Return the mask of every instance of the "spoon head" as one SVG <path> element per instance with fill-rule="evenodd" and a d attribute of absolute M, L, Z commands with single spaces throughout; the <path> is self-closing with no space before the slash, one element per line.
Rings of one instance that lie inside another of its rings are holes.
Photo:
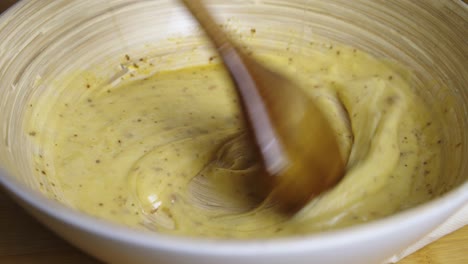
<path fill-rule="evenodd" d="M 330 126 L 324 116 L 315 106 L 313 102 L 310 102 L 304 106 L 304 111 L 296 114 L 302 116 L 293 118 L 278 128 L 278 137 L 280 137 L 284 147 L 284 152 L 287 157 L 289 162 L 284 168 L 273 175 L 273 188 L 271 196 L 284 210 L 295 212 L 300 209 L 308 202 L 315 197 L 333 187 L 343 177 L 345 165 L 340 152 L 336 137 Z"/>
<path fill-rule="evenodd" d="M 257 140 L 265 166 L 270 175 L 272 182 L 272 189 L 270 197 L 285 210 L 294 212 L 300 209 L 313 198 L 332 187 L 343 177 L 345 164 L 341 155 L 336 136 L 328 120 L 313 100 L 299 85 L 247 58 L 244 62 L 248 69 L 259 93 L 267 113 L 263 115 L 259 114 L 250 114 L 248 118 L 252 124 L 268 124 L 268 126 L 252 126 L 256 138 L 260 138 L 273 130 L 273 140 Z M 274 144 L 279 151 L 268 151 Z M 243 85 L 241 80 L 237 85 Z M 282 163 L 281 167 L 275 166 Z"/>

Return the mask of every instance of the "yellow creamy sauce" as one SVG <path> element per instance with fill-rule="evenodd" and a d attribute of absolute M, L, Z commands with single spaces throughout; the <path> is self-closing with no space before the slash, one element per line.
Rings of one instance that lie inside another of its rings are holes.
<path fill-rule="evenodd" d="M 27 130 L 37 150 L 34 160 L 40 187 L 52 197 L 89 214 L 133 227 L 160 232 L 193 236 L 255 238 L 323 231 L 361 223 L 386 216 L 430 199 L 440 173 L 440 141 L 436 122 L 432 120 L 428 109 L 410 87 L 408 73 L 391 64 L 351 48 L 334 46 L 329 49 L 319 49 L 306 55 L 270 55 L 262 57 L 263 61 L 297 79 L 328 115 L 339 138 L 343 156 L 347 161 L 347 175 L 334 189 L 315 199 L 296 215 L 291 217 L 281 214 L 271 204 L 263 203 L 251 182 L 260 169 L 253 155 L 252 143 L 247 140 L 237 98 L 228 76 L 218 63 L 203 66 L 160 72 L 146 78 L 137 80 L 123 80 L 116 84 L 103 84 L 88 78 L 87 82 L 76 82 L 63 87 L 63 91 L 52 96 L 35 98 L 31 103 L 32 113 Z"/>

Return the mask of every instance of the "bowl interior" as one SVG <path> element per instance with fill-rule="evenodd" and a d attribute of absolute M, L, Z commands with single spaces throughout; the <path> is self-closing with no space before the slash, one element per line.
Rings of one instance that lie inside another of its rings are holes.
<path fill-rule="evenodd" d="M 25 1 L 0 18 L 0 39 L 4 39 L 0 45 L 0 122 L 2 126 L 0 133 L 0 166 L 8 173 L 0 176 L 3 182 L 15 178 L 32 189 L 39 190 L 39 182 L 48 182 L 47 178 L 40 180 L 33 172 L 33 153 L 39 152 L 29 140 L 24 125 L 24 120 L 30 99 L 42 96 L 56 96 L 61 93 L 55 81 L 74 72 L 92 70 L 105 80 L 111 82 L 131 66 L 132 62 L 125 59 L 126 55 L 136 58 L 145 57 L 161 66 L 158 70 L 204 64 L 213 53 L 197 26 L 183 8 L 173 1 L 93 1 L 89 0 L 77 1 L 58 0 L 53 2 L 41 1 Z M 256 50 L 268 53 L 283 50 L 298 54 L 307 53 L 310 43 L 327 43 L 323 48 L 336 42 L 353 46 L 377 56 L 396 61 L 410 68 L 414 73 L 413 88 L 431 107 L 432 113 L 442 123 L 441 142 L 443 147 L 442 166 L 434 191 L 434 197 L 445 194 L 468 180 L 468 171 L 466 163 L 467 152 L 468 98 L 466 62 L 468 52 L 464 36 L 468 35 L 466 5 L 461 1 L 444 2 L 440 1 L 413 2 L 409 1 L 355 1 L 333 0 L 245 2 L 241 1 L 209 1 L 219 21 L 241 41 Z M 44 195 L 63 202 L 59 190 L 51 184 L 47 184 Z M 54 111 L 45 104 L 40 111 Z M 78 80 L 73 78 L 66 78 L 70 83 Z M 252 37 L 251 31 L 254 27 L 257 33 Z"/>

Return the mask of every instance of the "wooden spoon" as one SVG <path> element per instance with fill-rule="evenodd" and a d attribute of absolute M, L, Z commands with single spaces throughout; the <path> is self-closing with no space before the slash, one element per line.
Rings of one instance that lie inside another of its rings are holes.
<path fill-rule="evenodd" d="M 295 83 L 261 65 L 255 60 L 248 56 L 235 44 L 228 37 L 216 23 L 201 0 L 181 0 L 202 27 L 218 51 L 231 75 L 242 103 L 243 111 L 250 126 L 251 133 L 257 144 L 265 168 L 268 175 L 265 189 L 271 187 L 270 197 L 284 209 L 294 212 L 300 209 L 311 199 L 326 190 L 334 186 L 342 177 L 344 173 L 344 162 L 340 154 L 339 148 L 335 134 L 327 120 L 311 98 Z"/>

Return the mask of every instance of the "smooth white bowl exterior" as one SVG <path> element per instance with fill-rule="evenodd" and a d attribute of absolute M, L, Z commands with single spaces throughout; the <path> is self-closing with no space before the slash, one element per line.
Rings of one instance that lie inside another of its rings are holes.
<path fill-rule="evenodd" d="M 22 147 L 26 147 L 21 138 L 21 120 L 22 108 L 31 94 L 26 87 L 33 87 L 35 78 L 39 75 L 46 81 L 63 72 L 98 63 L 104 58 L 112 60 L 112 55 L 121 54 L 127 49 L 144 47 L 144 43 L 163 39 L 173 33 L 182 36 L 194 28 L 191 20 L 175 1 L 134 1 L 126 0 L 104 1 L 75 1 L 57 0 L 53 1 L 23 1 L 0 17 L 0 119 L 2 125 L 0 148 L 0 181 L 15 199 L 43 223 L 78 247 L 102 260 L 112 263 L 244 263 L 379 263 L 410 245 L 439 225 L 468 201 L 467 164 L 467 134 L 462 128 L 467 128 L 468 80 L 466 69 L 466 49 L 463 45 L 466 34 L 467 6 L 460 1 L 426 1 L 420 4 L 409 1 L 267 1 L 210 1 L 223 19 L 232 16 L 239 19 L 240 30 L 251 23 L 264 28 L 286 25 L 308 34 L 318 34 L 353 45 L 378 55 L 383 55 L 401 61 L 423 72 L 431 63 L 446 62 L 434 68 L 434 76 L 448 76 L 447 89 L 459 97 L 452 124 L 458 124 L 450 138 L 463 142 L 459 152 L 450 153 L 453 166 L 446 168 L 448 174 L 453 175 L 456 188 L 440 198 L 385 219 L 338 231 L 284 239 L 237 241 L 182 238 L 137 231 L 88 216 L 53 201 L 33 189 L 33 185 L 28 179 L 28 161 Z M 117 39 L 126 47 L 114 47 L 105 52 L 101 50 L 82 50 L 83 45 L 103 45 Z M 362 14 L 386 14 L 395 20 L 392 28 L 374 16 Z M 433 86 L 424 94 L 430 102 L 437 102 L 435 96 L 441 88 Z M 412 28 L 418 28 L 418 18 L 427 26 L 426 30 L 410 32 Z M 310 25 L 314 32 L 304 27 L 309 13 L 312 18 Z M 143 22 L 152 21 L 157 26 L 142 28 Z M 320 25 L 329 23 L 334 25 L 332 29 Z M 257 16 L 263 17 L 263 22 L 255 22 Z M 125 16 L 137 13 L 139 18 Z M 425 74 L 417 80 L 425 82 Z"/>
<path fill-rule="evenodd" d="M 6 185 L 25 208 L 44 224 L 81 249 L 100 259 L 110 263 L 188 263 L 199 264 L 224 263 L 228 264 L 249 263 L 255 264 L 266 263 L 276 264 L 285 263 L 350 263 L 355 264 L 380 263 L 387 258 L 411 245 L 430 231 L 442 223 L 468 200 L 468 184 L 464 185 L 446 197 L 387 219 L 350 229 L 329 233 L 290 239 L 265 241 L 213 241 L 178 238 L 138 232 L 89 217 L 61 206 L 35 194 L 15 182 L 7 182 Z"/>

